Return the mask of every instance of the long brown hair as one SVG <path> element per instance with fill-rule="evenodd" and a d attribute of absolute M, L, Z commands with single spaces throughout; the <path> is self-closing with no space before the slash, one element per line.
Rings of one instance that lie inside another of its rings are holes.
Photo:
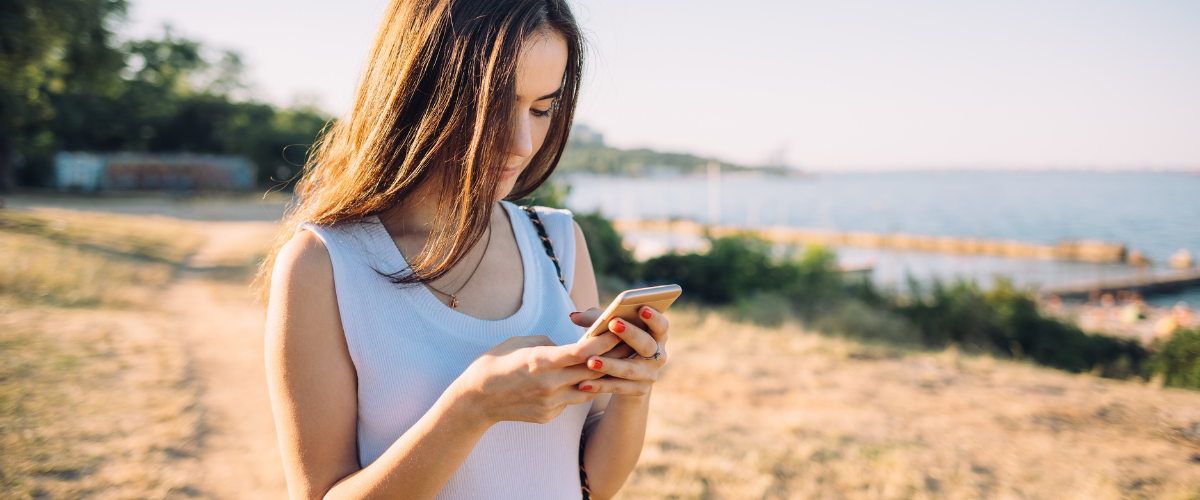
<path fill-rule="evenodd" d="M 351 111 L 322 133 L 296 186 L 296 202 L 284 218 L 284 226 L 258 271 L 259 292 L 266 303 L 272 269 L 281 247 L 293 236 L 300 222 L 328 225 L 379 214 L 407 201 L 417 188 L 429 182 L 439 196 L 435 226 L 418 256 L 409 259 L 408 270 L 392 270 L 391 278 L 398 283 L 427 283 L 443 276 L 464 258 L 486 231 L 503 166 L 515 101 L 515 73 L 522 44 L 546 30 L 563 37 L 569 54 L 560 96 L 552 106 L 552 119 L 544 142 L 506 199 L 515 200 L 529 195 L 551 175 L 566 145 L 582 74 L 583 38 L 566 0 L 391 0 L 370 50 Z"/>

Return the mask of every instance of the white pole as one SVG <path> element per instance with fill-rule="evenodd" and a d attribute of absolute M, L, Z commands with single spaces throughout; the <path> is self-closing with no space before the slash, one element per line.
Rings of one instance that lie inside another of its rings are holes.
<path fill-rule="evenodd" d="M 708 190 L 708 220 L 710 225 L 719 225 L 721 213 L 720 198 L 720 166 L 718 162 L 714 161 L 710 161 L 707 168 Z"/>

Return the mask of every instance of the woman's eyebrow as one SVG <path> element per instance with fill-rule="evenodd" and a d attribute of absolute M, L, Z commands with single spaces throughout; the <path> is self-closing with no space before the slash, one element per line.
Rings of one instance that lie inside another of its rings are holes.
<path fill-rule="evenodd" d="M 538 98 L 533 101 L 535 102 L 550 99 L 558 98 L 561 95 L 562 89 L 560 86 L 560 88 L 551 93 Z"/>

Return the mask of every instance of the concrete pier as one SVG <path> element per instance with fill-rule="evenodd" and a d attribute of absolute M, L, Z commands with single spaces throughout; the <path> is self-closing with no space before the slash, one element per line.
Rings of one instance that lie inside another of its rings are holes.
<path fill-rule="evenodd" d="M 1038 292 L 1044 297 L 1055 295 L 1063 299 L 1074 300 L 1089 300 L 1093 294 L 1115 293 L 1119 291 L 1135 292 L 1144 295 L 1171 293 L 1190 288 L 1200 287 L 1200 271 L 1182 271 L 1176 273 L 1127 276 L 1100 280 L 1089 280 L 1084 282 L 1068 283 L 1044 287 Z"/>

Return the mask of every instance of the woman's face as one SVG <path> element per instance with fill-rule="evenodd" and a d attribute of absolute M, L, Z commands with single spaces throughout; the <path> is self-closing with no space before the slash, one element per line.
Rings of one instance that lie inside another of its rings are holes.
<path fill-rule="evenodd" d="M 566 42 L 555 32 L 542 32 L 525 44 L 518 59 L 516 75 L 516 90 L 513 131 L 506 148 L 505 162 L 496 199 L 502 199 L 512 191 L 517 179 L 543 144 L 551 121 L 551 105 L 559 96 L 568 56 Z"/>

